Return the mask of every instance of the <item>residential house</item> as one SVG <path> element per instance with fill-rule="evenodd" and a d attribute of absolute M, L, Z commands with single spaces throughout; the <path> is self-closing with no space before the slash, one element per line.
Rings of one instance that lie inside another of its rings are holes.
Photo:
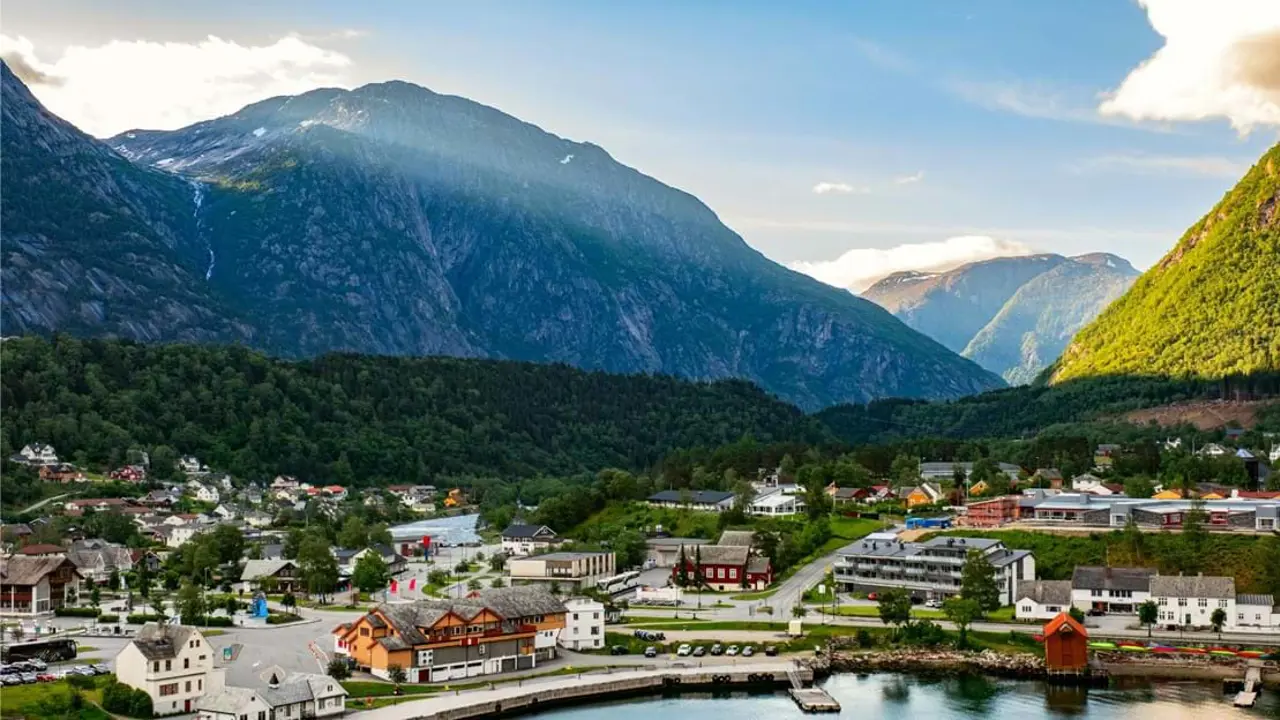
<path fill-rule="evenodd" d="M 209 484 L 192 481 L 187 484 L 187 488 L 193 498 L 200 502 L 215 504 L 221 502 L 221 494 L 216 486 Z"/>
<path fill-rule="evenodd" d="M 1272 629 L 1280 628 L 1280 607 L 1277 607 L 1274 597 L 1269 594 L 1241 594 L 1236 596 L 1234 627 L 1254 627 Z"/>
<path fill-rule="evenodd" d="M 993 498 L 974 501 L 967 505 L 963 524 L 974 527 L 997 527 L 1017 520 L 1019 516 L 1019 496 L 1001 496 Z"/>
<path fill-rule="evenodd" d="M 722 546 L 737 546 L 753 548 L 755 544 L 755 531 L 749 530 L 723 530 L 716 544 Z"/>
<path fill-rule="evenodd" d="M 701 490 L 697 491 L 681 490 L 664 490 L 650 496 L 647 500 L 649 506 L 671 508 L 678 508 L 711 512 L 722 512 L 732 508 L 736 499 L 733 492 Z"/>
<path fill-rule="evenodd" d="M 131 560 L 133 567 L 140 570 L 143 568 L 154 576 L 161 569 L 162 561 L 160 557 L 153 551 L 145 549 L 136 549 L 131 551 Z"/>
<path fill-rule="evenodd" d="M 133 566 L 132 554 L 129 548 L 99 539 L 87 539 L 72 543 L 66 555 L 76 566 L 82 578 L 90 583 L 100 585 L 107 582 L 113 572 L 122 574 L 131 570 Z"/>
<path fill-rule="evenodd" d="M 354 573 L 355 566 L 363 556 L 374 554 L 382 559 L 389 575 L 395 576 L 407 571 L 408 560 L 398 553 L 390 546 L 383 544 L 375 544 L 368 547 L 359 549 L 350 549 L 334 548 L 333 553 L 338 560 L 340 571 L 349 575 Z"/>
<path fill-rule="evenodd" d="M 506 563 L 510 585 L 537 584 L 556 585 L 566 591 L 581 590 L 596 587 L 601 581 L 616 575 L 615 556 L 613 552 L 554 552 L 546 554 L 511 559 Z"/>
<path fill-rule="evenodd" d="M 255 528 L 266 528 L 271 526 L 273 522 L 273 517 L 267 513 L 255 510 L 244 513 L 243 519 L 248 526 Z"/>
<path fill-rule="evenodd" d="M 1100 444 L 1095 448 L 1094 461 L 1094 467 L 1099 471 L 1104 471 L 1111 468 L 1115 457 L 1119 456 L 1122 450 L 1121 446 L 1117 444 Z"/>
<path fill-rule="evenodd" d="M 1082 611 L 1100 611 L 1108 613 L 1136 614 L 1138 606 L 1150 599 L 1150 584 L 1157 571 L 1151 568 L 1128 568 L 1093 566 L 1077 566 L 1073 572 L 1071 583 L 1072 605 Z"/>
<path fill-rule="evenodd" d="M 885 542 L 863 539 L 841 549 L 833 570 L 835 581 L 845 592 L 866 592 L 901 587 L 917 597 L 947 598 L 959 594 L 961 574 L 970 550 L 982 554 L 995 569 L 1001 605 L 1012 605 L 1016 599 L 1018 583 L 1035 578 L 1035 558 L 1029 551 L 1007 549 L 1000 540 L 984 538 L 959 538 L 939 536 L 922 543 L 895 541 Z"/>
<path fill-rule="evenodd" d="M 87 498 L 67 501 L 64 505 L 65 510 L 71 512 L 92 510 L 97 511 L 118 510 L 132 505 L 131 500 L 120 498 Z"/>
<path fill-rule="evenodd" d="M 141 504 L 150 507 L 169 507 L 179 502 L 180 496 L 170 488 L 152 490 L 137 501 Z"/>
<path fill-rule="evenodd" d="M 209 526 L 193 523 L 177 526 L 171 526 L 165 538 L 165 544 L 172 548 L 178 548 L 190 541 L 197 535 L 207 531 Z"/>
<path fill-rule="evenodd" d="M 204 465 L 194 456 L 183 456 L 177 463 L 179 471 L 189 475 L 200 474 L 204 474 L 209 472 L 208 467 Z"/>
<path fill-rule="evenodd" d="M 225 504 L 220 504 L 212 511 L 214 515 L 223 520 L 230 520 L 235 519 L 238 515 L 237 511 L 233 508 Z"/>
<path fill-rule="evenodd" d="M 387 491 L 399 499 L 402 504 L 414 510 L 429 509 L 433 507 L 436 494 L 436 487 L 429 485 L 394 485 L 386 487 Z"/>
<path fill-rule="evenodd" d="M 925 482 L 912 488 L 899 490 L 898 497 L 904 498 L 908 508 L 935 504 L 943 500 L 945 495 L 938 484 L 929 482 Z"/>
<path fill-rule="evenodd" d="M 747 513 L 754 516 L 773 517 L 786 517 L 805 512 L 806 504 L 801 495 L 786 493 L 775 489 L 767 493 L 758 496 L 747 506 Z"/>
<path fill-rule="evenodd" d="M 342 501 L 346 499 L 348 492 L 344 486 L 338 485 L 329 485 L 323 487 L 320 489 L 323 495 L 335 501 Z"/>
<path fill-rule="evenodd" d="M 1246 431 L 1242 428 L 1236 427 L 1234 428 L 1226 428 L 1224 431 L 1224 438 L 1229 441 L 1238 442 L 1244 435 Z"/>
<path fill-rule="evenodd" d="M 114 663 L 117 680 L 124 684 L 144 691 L 151 697 L 155 715 L 166 715 L 194 712 L 200 699 L 207 693 L 221 690 L 224 684 L 223 672 L 214 670 L 213 659 L 215 651 L 196 627 L 178 625 L 147 623 L 138 632 L 131 642 L 118 653 Z"/>
<path fill-rule="evenodd" d="M 32 465 L 51 465 L 59 463 L 59 459 L 53 446 L 40 443 L 33 443 L 24 446 L 15 459 L 17 461 Z"/>
<path fill-rule="evenodd" d="M 285 559 L 261 560 L 249 559 L 246 563 L 240 577 L 241 582 L 251 583 L 255 586 L 272 585 L 281 592 L 292 592 L 301 586 L 301 575 L 299 567 L 294 561 Z"/>
<path fill-rule="evenodd" d="M 1173 451 L 1182 448 L 1182 439 L 1179 437 L 1174 437 L 1172 438 L 1167 438 L 1162 444 L 1164 451 Z"/>
<path fill-rule="evenodd" d="M 1179 529 L 1187 515 L 1198 506 L 1206 515 L 1206 527 L 1211 530 L 1271 531 L 1279 527 L 1277 514 L 1280 510 L 1280 501 L 1240 498 L 1202 501 L 1182 498 L 1178 493 L 1146 499 L 1073 493 L 1066 494 L 1025 497 L 1020 501 L 1020 521 L 1048 526 L 1103 527 L 1122 528 L 1132 519 L 1141 529 Z"/>
<path fill-rule="evenodd" d="M 0 557 L 0 614 L 34 615 L 48 613 L 65 606 L 73 604 L 71 599 L 80 597 L 81 577 L 74 564 L 63 555 L 33 556 L 18 556 Z"/>
<path fill-rule="evenodd" d="M 559 635 L 559 645 L 572 650 L 600 649 L 604 647 L 605 637 L 605 604 L 591 598 L 575 597 L 564 602 L 566 613 L 565 626 Z"/>
<path fill-rule="evenodd" d="M 56 544 L 36 543 L 24 546 L 18 550 L 16 554 L 29 557 L 66 556 L 67 552 L 66 548 Z"/>
<path fill-rule="evenodd" d="M 33 527 L 25 523 L 11 523 L 9 524 L 0 525 L 0 541 L 9 546 L 23 547 L 34 533 Z"/>
<path fill-rule="evenodd" d="M 501 533 L 502 550 L 509 556 L 515 557 L 529 555 L 547 551 L 560 541 L 555 532 L 545 525 L 511 524 Z"/>
<path fill-rule="evenodd" d="M 280 489 L 294 490 L 300 488 L 301 484 L 296 477 L 281 475 L 277 475 L 270 486 L 274 490 L 282 490 Z"/>
<path fill-rule="evenodd" d="M 41 481 L 65 484 L 86 481 L 87 477 L 78 467 L 68 463 L 55 463 L 40 466 L 38 474 Z"/>
<path fill-rule="evenodd" d="M 108 477 L 113 480 L 129 483 L 140 483 L 146 481 L 147 476 L 146 467 L 139 465 L 128 465 L 113 470 L 108 473 Z"/>
<path fill-rule="evenodd" d="M 197 720 L 251 720 L 256 718 L 282 720 L 340 716 L 345 713 L 347 692 L 340 682 L 323 674 L 289 672 L 278 666 L 271 666 L 257 674 L 256 680 L 249 687 L 229 686 L 208 694 L 197 702 Z"/>
<path fill-rule="evenodd" d="M 1150 579 L 1150 598 L 1157 603 L 1159 610 L 1158 621 L 1163 624 L 1203 628 L 1211 626 L 1211 618 L 1214 610 L 1222 609 L 1226 615 L 1227 622 L 1233 625 L 1237 621 L 1235 579 L 1230 577 L 1194 576 L 1156 576 Z"/>
<path fill-rule="evenodd" d="M 1224 457 L 1231 454 L 1231 451 L 1219 444 L 1215 443 L 1209 443 L 1199 449 L 1195 454 L 1205 457 Z"/>
<path fill-rule="evenodd" d="M 880 484 L 871 486 L 866 501 L 869 504 L 873 504 L 893 501 L 896 497 L 892 488 L 887 485 Z"/>
<path fill-rule="evenodd" d="M 834 483 L 828 485 L 825 489 L 826 494 L 831 497 L 833 505 L 843 505 L 851 503 L 864 502 L 870 496 L 870 492 L 865 488 L 849 488 L 837 487 Z"/>
<path fill-rule="evenodd" d="M 772 567 L 767 557 L 753 555 L 749 546 L 737 545 L 708 545 L 683 548 L 684 568 L 682 574 L 678 558 L 671 574 L 672 582 L 678 584 L 683 577 L 688 579 L 690 584 L 699 584 L 717 591 L 728 591 L 742 589 L 758 590 L 768 587 L 773 581 Z"/>
<path fill-rule="evenodd" d="M 1059 614 L 1070 609 L 1072 602 L 1072 582 L 1068 581 L 1027 580 L 1018 583 L 1014 605 L 1016 618 L 1020 620 L 1051 620 Z"/>
<path fill-rule="evenodd" d="M 1056 468 L 1040 468 L 1036 472 L 1030 479 L 1031 484 L 1037 487 L 1046 487 L 1052 489 L 1062 489 L 1064 482 L 1064 477 L 1061 471 Z"/>
<path fill-rule="evenodd" d="M 556 657 L 555 643 L 566 625 L 564 604 L 542 588 L 520 587 L 477 591 L 462 599 L 442 600 L 422 600 L 411 603 L 383 604 L 358 619 L 335 627 L 334 655 L 349 658 L 361 669 L 386 679 L 390 665 L 400 665 L 412 683 L 434 683 L 511 671 L 534 669 L 540 661 Z"/>

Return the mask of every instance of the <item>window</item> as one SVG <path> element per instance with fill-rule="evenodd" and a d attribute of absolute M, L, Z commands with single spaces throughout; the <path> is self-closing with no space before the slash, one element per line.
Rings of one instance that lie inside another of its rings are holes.
<path fill-rule="evenodd" d="M 248 715 L 243 713 L 239 715 L 239 720 L 248 720 Z"/>
<path fill-rule="evenodd" d="M 574 627 L 573 628 L 573 634 L 576 635 L 578 634 L 579 630 L 580 629 L 576 626 Z"/>
<path fill-rule="evenodd" d="M 191 681 L 189 680 L 185 682 L 185 692 L 191 692 L 192 688 Z"/>
<path fill-rule="evenodd" d="M 1218 607 L 1220 608 L 1224 608 L 1228 607 L 1228 601 L 1225 599 L 1219 599 L 1218 602 Z"/>
<path fill-rule="evenodd" d="M 266 712 L 264 711 L 259 711 L 258 713 L 257 720 L 266 720 Z"/>
<path fill-rule="evenodd" d="M 1177 606 L 1184 607 L 1187 605 L 1187 599 L 1185 598 L 1178 598 Z"/>
<path fill-rule="evenodd" d="M 163 697 L 173 695 L 178 693 L 178 683 L 170 683 L 159 686 L 159 695 Z"/>
<path fill-rule="evenodd" d="M 1198 606 L 1202 608 L 1208 607 L 1208 598 L 1198 598 Z"/>
<path fill-rule="evenodd" d="M 368 637 L 370 633 L 369 632 L 369 628 L 365 627 L 361 627 L 363 628 L 360 628 L 360 635 L 364 637 Z"/>
<path fill-rule="evenodd" d="M 159 661 L 154 661 L 152 671 L 155 672 L 159 672 L 160 670 L 160 665 Z"/>
<path fill-rule="evenodd" d="M 485 657 L 487 653 L 487 644 L 479 644 L 478 647 L 478 653 L 477 653 L 479 657 Z"/>
<path fill-rule="evenodd" d="M 198 692 L 203 690 L 202 683 L 202 679 L 197 679 L 197 688 Z"/>
<path fill-rule="evenodd" d="M 1162 606 L 1167 605 L 1167 598 L 1163 597 L 1159 597 L 1161 598 L 1158 598 L 1158 604 Z"/>
<path fill-rule="evenodd" d="M 1022 613 L 1029 614 L 1033 611 L 1032 610 L 1031 606 L 1027 605 L 1022 607 L 1021 610 Z"/>
<path fill-rule="evenodd" d="M 185 669 L 189 669 L 190 665 L 190 659 L 188 658 L 184 658 L 183 661 L 183 668 Z"/>
<path fill-rule="evenodd" d="M 172 668 L 172 661 L 170 660 L 166 660 L 165 663 L 165 671 L 167 672 L 171 670 Z"/>
<path fill-rule="evenodd" d="M 573 620 L 575 621 L 579 620 L 579 614 L 577 613 L 573 613 Z"/>
<path fill-rule="evenodd" d="M 601 629 L 597 626 L 592 626 L 590 630 L 592 635 L 599 635 L 599 630 Z"/>
<path fill-rule="evenodd" d="M 1238 621 L 1243 621 L 1244 619 L 1244 614 L 1242 613 L 1238 613 L 1238 618 L 1237 616 Z"/>
<path fill-rule="evenodd" d="M 593 619 L 598 620 L 600 619 L 600 613 L 598 612 L 593 612 Z"/>

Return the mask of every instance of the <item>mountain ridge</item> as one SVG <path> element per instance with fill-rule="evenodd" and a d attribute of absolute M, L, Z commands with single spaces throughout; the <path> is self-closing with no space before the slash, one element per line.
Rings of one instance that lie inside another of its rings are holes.
<path fill-rule="evenodd" d="M 286 358 L 346 351 L 396 355 L 448 355 L 566 363 L 591 370 L 669 373 L 692 379 L 745 378 L 806 408 L 882 397 L 955 397 L 1002 385 L 999 379 L 912 330 L 875 305 L 787 270 L 752 249 L 696 198 L 613 160 L 598 146 L 565 140 L 490 107 L 396 82 L 264 100 L 235 113 L 174 131 L 131 130 L 107 140 L 114 153 L 128 154 L 139 169 L 172 173 L 160 184 L 192 213 L 169 250 L 151 257 L 155 264 L 181 264 L 185 285 L 233 326 L 193 334 L 160 327 L 142 336 L 125 328 L 108 333 L 146 340 L 241 341 Z M 91 323 L 68 328 L 60 317 L 24 330 L 104 334 Z M 6 221 L 5 236 L 47 219 L 45 213 Z M 59 239 L 93 260 L 98 248 L 76 246 L 73 233 Z M 15 286 L 28 285 L 41 268 L 14 276 Z M 6 181 L 6 194 L 22 189 Z"/>

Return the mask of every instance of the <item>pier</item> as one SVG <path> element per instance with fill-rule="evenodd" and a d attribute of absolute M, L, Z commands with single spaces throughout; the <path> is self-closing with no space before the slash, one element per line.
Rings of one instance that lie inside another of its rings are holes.
<path fill-rule="evenodd" d="M 806 688 L 797 667 L 788 668 L 787 674 L 791 687 L 789 691 L 790 696 L 803 712 L 814 713 L 824 713 L 839 712 L 841 708 L 838 702 L 824 690 L 814 687 Z"/>
<path fill-rule="evenodd" d="M 752 687 L 794 688 L 797 682 L 802 686 L 813 683 L 813 669 L 785 661 L 766 661 L 731 665 L 718 664 L 699 667 L 679 663 L 664 667 L 638 667 L 606 673 L 585 673 L 581 675 L 567 675 L 514 684 L 509 683 L 490 689 L 440 695 L 360 712 L 360 720 L 466 720 L 517 715 L 560 706 L 603 701 L 616 698 L 673 692 L 744 689 Z"/>
<path fill-rule="evenodd" d="M 1235 697 L 1233 702 L 1234 706 L 1246 708 L 1253 707 L 1257 700 L 1257 696 L 1261 689 L 1262 682 L 1261 663 L 1252 660 L 1248 665 L 1242 688 Z"/>

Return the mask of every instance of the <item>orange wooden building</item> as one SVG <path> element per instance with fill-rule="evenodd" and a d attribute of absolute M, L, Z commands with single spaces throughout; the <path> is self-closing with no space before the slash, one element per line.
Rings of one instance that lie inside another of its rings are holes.
<path fill-rule="evenodd" d="M 1046 667 L 1050 672 L 1083 670 L 1088 665 L 1088 633 L 1085 627 L 1064 611 L 1058 615 L 1045 626 L 1043 631 Z"/>

